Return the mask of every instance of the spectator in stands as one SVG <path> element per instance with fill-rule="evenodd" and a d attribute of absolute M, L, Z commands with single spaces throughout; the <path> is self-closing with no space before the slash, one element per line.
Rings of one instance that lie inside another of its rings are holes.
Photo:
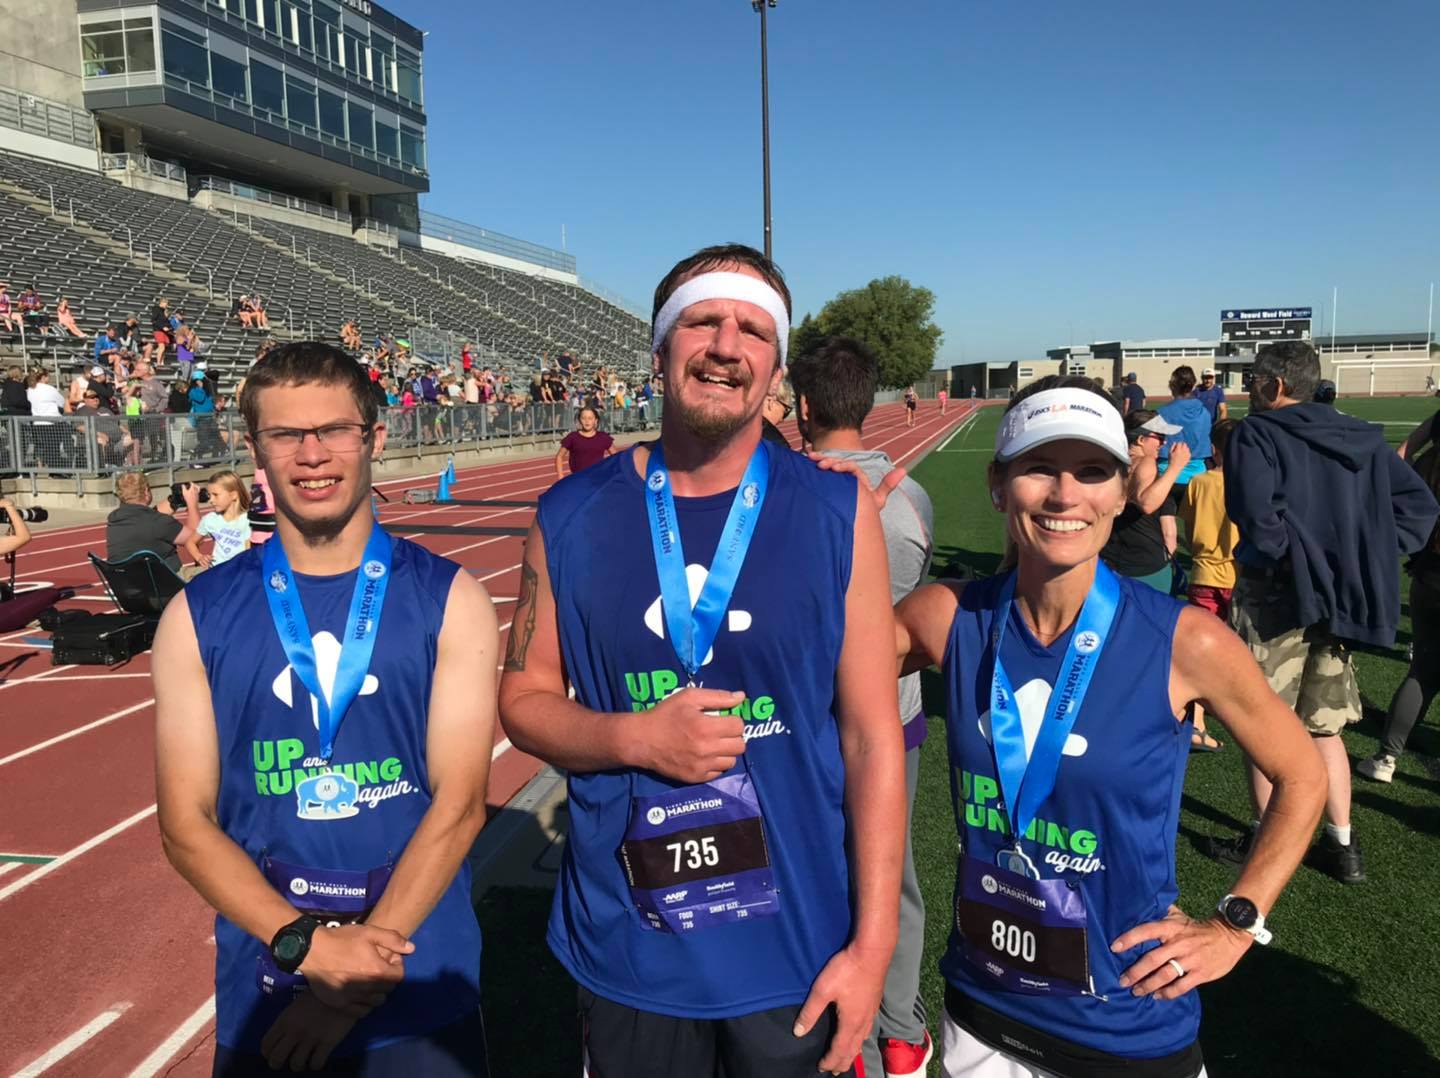
<path fill-rule="evenodd" d="M 125 320 L 118 336 L 122 352 L 128 360 L 141 354 L 143 348 L 142 335 L 139 321 L 135 316 L 131 316 Z"/>
<path fill-rule="evenodd" d="M 188 326 L 182 326 L 176 333 L 175 340 L 177 372 L 181 379 L 188 380 L 191 376 L 195 365 L 196 357 L 194 349 L 194 335 Z"/>
<path fill-rule="evenodd" d="M 8 331 L 19 332 L 22 327 L 22 320 L 18 312 L 14 307 L 8 284 L 0 281 L 0 321 Z"/>
<path fill-rule="evenodd" d="M 23 369 L 18 366 L 8 368 L 6 379 L 0 385 L 0 415 L 31 415 L 31 409 L 26 392 L 26 386 Z"/>
<path fill-rule="evenodd" d="M 213 455 L 219 450 L 218 424 L 215 416 L 216 402 L 203 372 L 196 372 L 192 377 L 189 390 L 187 394 L 192 427 L 196 430 L 196 450 L 202 457 Z"/>
<path fill-rule="evenodd" d="M 1127 415 L 1131 412 L 1144 408 L 1146 397 L 1144 389 L 1138 385 L 1137 376 L 1135 372 L 1126 373 L 1122 390 L 1122 415 Z M 975 395 L 972 390 L 972 397 Z"/>
<path fill-rule="evenodd" d="M 116 466 L 128 458 L 134 441 L 109 406 L 98 394 L 93 381 L 90 389 L 86 389 L 82 404 L 73 409 L 72 415 L 83 418 L 74 428 L 82 441 L 93 436 L 97 451 L 95 460 L 103 466 Z"/>
<path fill-rule="evenodd" d="M 93 347 L 93 358 L 95 364 L 113 368 L 119 360 L 123 350 L 122 345 L 116 334 L 114 324 L 107 324 L 96 336 Z"/>
<path fill-rule="evenodd" d="M 69 385 L 65 411 L 71 411 L 83 402 L 83 395 L 89 385 L 88 368 L 83 364 L 75 370 Z"/>
<path fill-rule="evenodd" d="M 165 297 L 159 297 L 150 312 L 151 340 L 144 348 L 144 359 L 152 361 L 158 369 L 164 362 L 165 349 L 172 344 L 171 328 L 169 320 L 168 301 Z"/>
<path fill-rule="evenodd" d="M 481 384 L 476 370 L 472 368 L 466 371 L 462 388 L 465 404 L 479 404 L 481 400 Z"/>
<path fill-rule="evenodd" d="M 462 374 L 469 374 L 472 370 L 474 363 L 474 359 L 472 351 L 472 345 L 469 341 L 462 346 L 461 355 Z"/>
<path fill-rule="evenodd" d="M 423 403 L 429 405 L 438 405 L 440 397 L 439 385 L 432 368 L 427 366 L 423 369 L 419 379 L 420 395 Z"/>
<path fill-rule="evenodd" d="M 67 297 L 62 296 L 57 304 L 56 315 L 56 323 L 75 337 L 83 339 L 86 335 L 77 325 Z"/>
<path fill-rule="evenodd" d="M 125 422 L 131 441 L 128 464 L 139 466 L 143 446 L 151 441 L 144 420 L 145 404 L 141 382 L 137 379 L 131 379 L 124 388 L 121 404 Z"/>
<path fill-rule="evenodd" d="M 254 326 L 263 331 L 268 332 L 270 327 L 263 299 L 257 292 L 249 296 L 254 322 Z"/>
<path fill-rule="evenodd" d="M 115 399 L 115 385 L 109 381 L 108 372 L 105 368 L 97 365 L 91 368 L 88 386 L 86 392 L 94 391 L 99 398 L 103 409 L 113 414 L 118 414 Z"/>
<path fill-rule="evenodd" d="M 51 327 L 51 319 L 45 312 L 45 306 L 33 283 L 19 295 L 19 308 L 27 330 L 42 335 L 49 334 Z"/>
<path fill-rule="evenodd" d="M 388 376 L 382 373 L 370 382 L 371 392 L 375 399 L 378 407 L 383 408 L 387 407 L 394 403 L 393 396 L 390 390 Z"/>
<path fill-rule="evenodd" d="M 342 346 L 345 350 L 353 352 L 361 350 L 363 342 L 358 326 L 354 320 L 348 320 L 340 327 L 340 335 Z"/>
<path fill-rule="evenodd" d="M 194 567 L 182 568 L 177 548 L 184 546 L 194 538 L 199 523 L 198 489 L 191 483 L 181 485 L 185 507 L 185 519 L 179 519 L 166 501 L 155 507 L 147 476 L 139 472 L 125 472 L 116 478 L 116 494 L 120 505 L 107 517 L 106 560 L 115 562 L 144 551 L 156 554 L 173 571 L 187 579 L 194 574 Z"/>
<path fill-rule="evenodd" d="M 65 424 L 37 423 L 31 427 L 32 445 L 43 464 L 50 467 L 65 467 L 73 464 L 73 434 Z M 49 371 L 38 367 L 28 378 L 27 400 L 33 417 L 59 417 L 67 410 L 66 398 L 50 383 Z"/>

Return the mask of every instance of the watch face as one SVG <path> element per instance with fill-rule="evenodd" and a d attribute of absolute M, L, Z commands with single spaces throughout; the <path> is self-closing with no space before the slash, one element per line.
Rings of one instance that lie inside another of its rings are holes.
<path fill-rule="evenodd" d="M 1244 897 L 1233 897 L 1226 902 L 1224 916 L 1228 922 L 1238 928 L 1248 930 L 1255 924 L 1258 918 L 1258 910 L 1254 903 Z"/>
<path fill-rule="evenodd" d="M 275 945 L 275 954 L 277 959 L 281 961 L 292 961 L 300 956 L 303 948 L 303 938 L 297 932 L 286 932 L 280 936 Z"/>

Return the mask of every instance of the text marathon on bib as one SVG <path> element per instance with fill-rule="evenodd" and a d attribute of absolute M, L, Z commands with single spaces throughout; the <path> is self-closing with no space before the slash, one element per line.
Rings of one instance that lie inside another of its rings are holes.
<path fill-rule="evenodd" d="M 663 669 L 646 672 L 625 673 L 625 681 L 633 712 L 649 710 L 680 688 L 680 676 L 672 670 Z M 773 697 L 767 694 L 753 697 L 747 696 L 738 706 L 723 713 L 741 717 L 745 724 L 743 736 L 746 740 L 791 732 L 777 716 Z"/>
<path fill-rule="evenodd" d="M 1059 870 L 1086 873 L 1103 870 L 1104 866 L 1097 852 L 1100 843 L 1094 830 L 1069 827 L 1037 817 L 1031 821 L 1024 834 L 1025 839 L 1048 848 L 1044 857 L 1044 862 Z M 957 784 L 964 807 L 964 824 L 1005 836 L 1009 833 L 1009 819 L 1000 798 L 1000 789 L 995 779 L 960 769 L 957 776 Z"/>

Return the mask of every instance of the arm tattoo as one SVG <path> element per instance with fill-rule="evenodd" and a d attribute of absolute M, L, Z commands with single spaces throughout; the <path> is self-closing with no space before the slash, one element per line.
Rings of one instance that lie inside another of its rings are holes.
<path fill-rule="evenodd" d="M 525 657 L 534 633 L 536 618 L 537 586 L 538 577 L 528 560 L 522 564 L 522 573 L 515 618 L 508 637 L 504 667 L 506 671 L 523 671 L 525 667 Z"/>

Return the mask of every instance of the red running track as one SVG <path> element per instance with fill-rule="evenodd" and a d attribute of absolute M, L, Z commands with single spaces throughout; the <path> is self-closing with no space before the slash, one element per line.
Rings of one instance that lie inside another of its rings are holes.
<path fill-rule="evenodd" d="M 0 635 L 0 944 L 8 964 L 0 997 L 0 1074 L 208 1076 L 213 1028 L 213 915 L 163 858 L 154 817 L 153 710 L 148 653 L 117 669 L 51 665 L 49 652 L 26 641 L 43 633 L 29 630 Z M 20 586 L 48 583 L 77 588 L 77 598 L 65 605 L 99 612 L 111 609 L 85 555 L 104 550 L 103 523 L 45 531 L 20 555 Z M 426 535 L 412 537 L 432 551 L 454 559 L 486 585 L 497 605 L 503 635 L 508 629 L 519 577 L 521 538 Z M 974 412 L 973 404 L 958 401 L 943 418 L 933 402 L 923 402 L 915 428 L 905 428 L 903 405 L 880 406 L 867 425 L 866 443 L 909 465 Z M 400 536 L 406 523 L 528 527 L 534 511 L 527 508 L 406 506 L 398 494 L 428 481 L 411 477 L 378 484 L 395 501 L 381 506 L 381 521 Z M 544 456 L 465 469 L 452 489 L 459 499 L 534 499 L 553 482 L 553 458 Z M 487 800 L 492 814 L 509 801 L 542 766 L 510 746 L 502 731 L 497 737 Z M 797 440 L 793 421 L 781 428 Z"/>

